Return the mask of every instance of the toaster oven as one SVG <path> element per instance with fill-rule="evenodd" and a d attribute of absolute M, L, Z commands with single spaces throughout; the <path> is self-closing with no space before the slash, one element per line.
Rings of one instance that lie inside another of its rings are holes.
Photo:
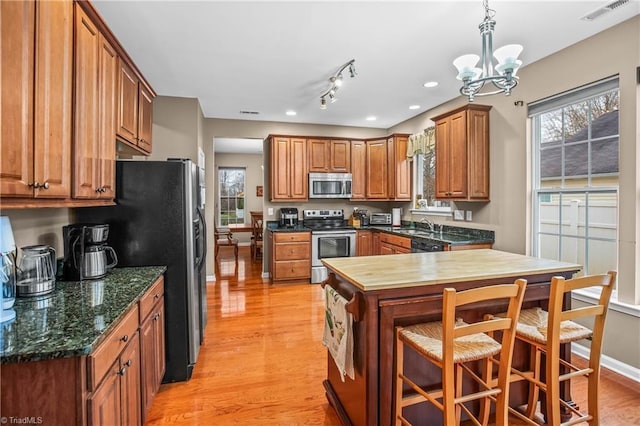
<path fill-rule="evenodd" d="M 391 213 L 372 213 L 371 216 L 370 221 L 370 225 L 391 225 L 392 223 L 392 217 Z"/>

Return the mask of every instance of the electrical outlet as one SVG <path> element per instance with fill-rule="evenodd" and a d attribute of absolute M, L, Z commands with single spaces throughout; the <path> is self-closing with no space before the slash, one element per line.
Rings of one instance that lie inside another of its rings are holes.
<path fill-rule="evenodd" d="M 472 211 L 466 211 L 465 214 L 465 220 L 468 221 L 472 221 Z"/>
<path fill-rule="evenodd" d="M 461 221 L 464 220 L 464 211 L 462 210 L 454 210 L 453 213 L 453 219 L 457 221 Z"/>
<path fill-rule="evenodd" d="M 271 216 L 274 214 L 274 209 L 272 208 L 268 208 L 268 215 Z"/>

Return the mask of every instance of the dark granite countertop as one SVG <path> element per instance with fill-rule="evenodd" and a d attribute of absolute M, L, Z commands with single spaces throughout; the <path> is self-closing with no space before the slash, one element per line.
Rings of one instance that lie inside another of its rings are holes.
<path fill-rule="evenodd" d="M 17 298 L 15 303 L 16 319 L 11 322 L 2 323 L 0 338 L 0 359 L 2 364 L 89 355 L 104 338 L 121 316 L 133 306 L 150 287 L 167 270 L 163 265 L 149 267 L 131 267 L 114 269 L 103 279 L 79 282 L 57 282 L 55 290 L 48 295 L 30 298 Z"/>
<path fill-rule="evenodd" d="M 277 232 L 310 232 L 311 230 L 310 228 L 303 226 L 301 221 L 294 227 L 280 227 L 278 221 L 268 221 L 266 227 L 268 231 Z"/>
<path fill-rule="evenodd" d="M 411 238 L 420 238 L 452 245 L 485 244 L 493 244 L 495 241 L 495 235 L 493 231 L 456 227 L 446 225 L 438 226 L 438 231 L 431 231 L 424 226 L 403 223 L 402 227 L 382 226 L 373 226 L 363 227 L 359 229 L 371 229 Z"/>

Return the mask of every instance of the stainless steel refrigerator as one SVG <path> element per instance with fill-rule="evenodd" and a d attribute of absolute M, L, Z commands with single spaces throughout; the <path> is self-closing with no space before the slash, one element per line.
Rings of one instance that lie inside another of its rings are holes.
<path fill-rule="evenodd" d="M 77 222 L 106 223 L 110 225 L 108 242 L 116 251 L 118 258 L 118 266 L 137 266 L 166 265 L 165 284 L 165 304 L 166 372 L 162 383 L 189 380 L 198 357 L 199 349 L 203 339 L 207 316 L 206 293 L 206 224 L 204 216 L 204 171 L 200 169 L 190 160 L 172 159 L 166 161 L 116 161 L 116 206 L 83 208 L 77 209 Z"/>

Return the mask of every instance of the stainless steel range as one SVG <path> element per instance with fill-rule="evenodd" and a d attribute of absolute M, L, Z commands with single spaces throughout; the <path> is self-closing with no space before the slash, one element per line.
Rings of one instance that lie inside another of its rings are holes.
<path fill-rule="evenodd" d="M 312 251 L 311 274 L 311 283 L 319 283 L 325 280 L 328 275 L 327 269 L 322 264 L 321 259 L 325 258 L 346 257 L 355 256 L 356 244 L 356 230 L 352 227 L 345 224 L 344 213 L 341 209 L 339 210 L 303 210 L 303 225 L 312 230 Z"/>

